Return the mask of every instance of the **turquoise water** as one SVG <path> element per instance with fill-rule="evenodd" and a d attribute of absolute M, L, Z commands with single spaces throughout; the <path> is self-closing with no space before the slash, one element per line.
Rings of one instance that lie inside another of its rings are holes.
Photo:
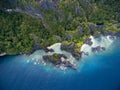
<path fill-rule="evenodd" d="M 111 51 L 111 49 L 104 53 L 97 54 L 84 58 L 84 60 L 79 63 L 79 68 L 77 71 L 70 69 L 66 70 L 68 71 L 63 71 L 59 69 L 57 69 L 52 66 L 44 66 L 40 64 L 36 65 L 35 66 L 32 62 L 28 63 L 27 62 L 28 58 L 24 56 L 8 56 L 0 57 L 0 90 L 120 90 L 120 45 L 119 40 L 111 47 L 112 49 Z"/>

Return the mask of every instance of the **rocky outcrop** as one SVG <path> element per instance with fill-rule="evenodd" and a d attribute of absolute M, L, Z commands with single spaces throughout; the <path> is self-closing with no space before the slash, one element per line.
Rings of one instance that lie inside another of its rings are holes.
<path fill-rule="evenodd" d="M 62 43 L 61 46 L 61 50 L 63 50 L 71 53 L 73 57 L 74 57 L 78 60 L 80 60 L 82 56 L 82 51 L 81 53 L 79 49 L 81 49 L 76 47 L 78 46 L 74 43 Z M 78 49 L 78 50 L 77 51 L 77 49 Z"/>
<path fill-rule="evenodd" d="M 65 35 L 66 37 L 65 36 L 66 40 L 68 40 L 72 39 L 73 35 L 71 34 L 66 33 Z"/>
<path fill-rule="evenodd" d="M 61 42 L 59 41 L 62 41 L 62 38 L 59 36 L 55 35 L 55 39 L 56 37 L 57 41 Z"/>
<path fill-rule="evenodd" d="M 61 69 L 65 69 L 65 67 L 69 67 L 75 69 L 77 69 L 77 65 L 72 62 L 70 61 L 72 60 L 68 60 L 68 58 L 63 54 L 58 54 L 56 53 L 52 55 L 44 55 L 43 58 L 45 62 L 50 62 L 58 67 L 61 67 Z"/>
<path fill-rule="evenodd" d="M 78 33 L 81 37 L 83 34 L 83 28 L 81 26 L 78 30 Z"/>
<path fill-rule="evenodd" d="M 32 48 L 32 52 L 36 51 L 37 50 L 41 49 L 40 44 L 40 42 L 37 36 L 35 34 L 33 37 L 34 43 Z"/>
<path fill-rule="evenodd" d="M 120 30 L 113 35 L 120 37 Z"/>
<path fill-rule="evenodd" d="M 64 42 L 61 44 L 61 50 L 64 50 L 68 52 L 73 52 L 76 46 L 74 43 L 70 43 Z"/>
<path fill-rule="evenodd" d="M 97 46 L 98 47 L 93 47 L 92 50 L 93 53 L 102 52 L 100 51 L 105 51 L 105 47 Z"/>
<path fill-rule="evenodd" d="M 44 10 L 51 10 L 49 9 L 56 11 L 54 12 L 58 12 L 56 8 L 55 9 L 55 4 L 53 2 L 45 0 L 44 0 L 39 4 L 39 8 L 43 9 Z"/>
<path fill-rule="evenodd" d="M 90 45 L 90 47 L 93 43 L 91 40 L 91 38 L 86 38 L 84 41 L 84 43 Z"/>
<path fill-rule="evenodd" d="M 41 11 L 34 8 L 33 6 L 29 5 L 25 5 L 24 8 L 25 6 L 25 11 L 24 12 L 29 15 L 33 17 L 40 18 L 43 20 L 44 19 L 44 15 L 42 11 L 41 13 Z"/>
<path fill-rule="evenodd" d="M 44 55 L 43 58 L 45 61 L 50 62 L 51 62 L 56 65 L 56 64 L 60 64 L 61 62 L 61 58 L 67 59 L 67 57 L 63 54 L 56 54 L 56 53 L 52 55 Z"/>

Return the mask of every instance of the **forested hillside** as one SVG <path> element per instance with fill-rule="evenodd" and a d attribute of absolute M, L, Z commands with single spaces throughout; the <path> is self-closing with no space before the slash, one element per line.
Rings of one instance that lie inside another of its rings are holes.
<path fill-rule="evenodd" d="M 85 38 L 89 37 L 91 35 L 95 35 L 111 33 L 115 33 L 120 30 L 120 1 L 118 0 L 1 0 L 0 3 L 0 53 L 6 52 L 8 54 L 30 53 L 37 49 L 43 48 L 49 45 L 53 44 L 57 42 L 65 43 L 66 45 L 70 43 L 73 43 L 77 45 L 76 50 L 77 51 L 81 46 L 84 42 L 83 42 Z"/>

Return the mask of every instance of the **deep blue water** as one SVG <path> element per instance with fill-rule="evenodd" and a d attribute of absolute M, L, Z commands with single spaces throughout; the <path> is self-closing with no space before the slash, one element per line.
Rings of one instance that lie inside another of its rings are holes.
<path fill-rule="evenodd" d="M 120 44 L 116 44 L 115 42 L 114 47 L 114 48 L 111 52 L 111 50 L 106 53 L 101 54 L 97 54 L 84 59 L 82 63 L 81 63 L 78 71 L 70 70 L 64 72 L 60 70 L 52 69 L 54 68 L 40 65 L 35 65 L 32 63 L 26 63 L 26 59 L 28 58 L 21 56 L 10 56 L 0 57 L 0 90 L 120 90 Z"/>

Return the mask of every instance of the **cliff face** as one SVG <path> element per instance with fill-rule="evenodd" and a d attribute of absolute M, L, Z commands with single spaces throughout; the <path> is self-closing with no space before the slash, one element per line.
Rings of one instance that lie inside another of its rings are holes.
<path fill-rule="evenodd" d="M 42 21 L 45 27 L 50 30 L 57 29 L 57 27 L 61 27 L 61 26 L 66 29 L 73 29 L 77 28 L 77 26 L 78 22 L 86 22 L 87 18 L 86 20 L 87 15 L 89 15 L 92 10 L 93 6 L 92 8 L 91 2 L 90 4 L 89 1 L 81 0 L 72 0 L 74 1 L 68 0 L 32 0 L 30 1 L 26 0 L 22 0 L 17 6 L 16 4 L 15 10 L 16 12 L 25 13 L 33 17 L 42 19 Z M 75 23 L 74 24 L 74 25 L 71 24 Z"/>
<path fill-rule="evenodd" d="M 83 0 L 13 0 L 12 2 L 10 1 L 8 2 L 12 5 L 14 5 L 15 11 L 18 12 L 25 13 L 33 17 L 40 18 L 42 19 L 44 25 L 47 29 L 51 29 L 52 31 L 56 27 L 62 26 L 63 28 L 68 29 L 74 29 L 78 27 L 80 25 L 79 22 L 86 22 L 88 21 L 100 24 L 105 22 L 105 20 L 111 21 L 109 20 L 117 19 L 117 21 L 120 17 L 120 1 L 118 0 Z M 91 19 L 92 18 L 94 19 Z"/>
<path fill-rule="evenodd" d="M 6 0 L 8 1 L 5 0 L 1 1 L 0 2 L 2 3 L 1 7 L 8 8 L 13 8 L 15 12 L 25 13 L 35 18 L 39 18 L 42 20 L 43 24 L 46 28 L 51 30 L 56 29 L 58 29 L 54 27 L 62 27 L 68 30 L 69 29 L 75 29 L 79 26 L 81 22 L 87 22 L 87 21 L 103 24 L 105 21 L 105 19 L 111 20 L 115 19 L 119 19 L 120 13 L 118 12 L 120 12 L 119 8 L 120 8 L 119 4 L 120 4 L 119 0 L 83 0 Z M 91 19 L 92 18 L 94 19 Z"/>

